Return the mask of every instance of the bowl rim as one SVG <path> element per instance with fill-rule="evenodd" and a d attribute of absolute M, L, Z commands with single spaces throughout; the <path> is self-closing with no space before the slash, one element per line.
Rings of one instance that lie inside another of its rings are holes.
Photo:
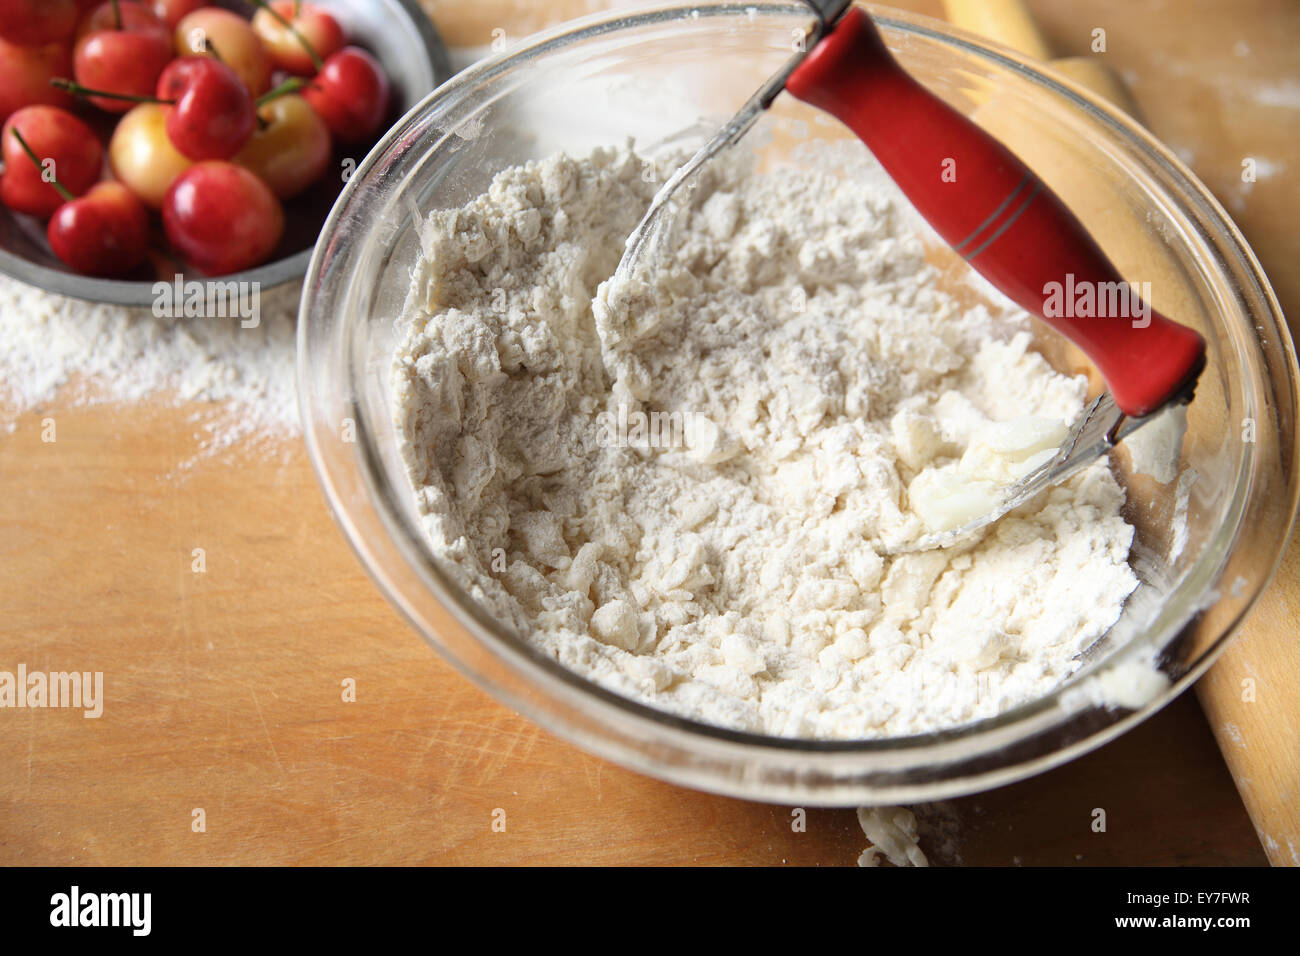
<path fill-rule="evenodd" d="M 837 782 L 824 793 L 810 793 L 804 781 L 721 778 L 707 760 L 795 753 L 833 775 L 837 758 L 913 754 L 924 747 L 938 763 L 964 761 L 970 754 L 954 752 L 955 745 L 1040 723 L 1048 731 L 1075 715 L 1062 710 L 1061 698 L 1095 675 L 1097 667 L 1084 667 L 1046 695 L 988 718 L 939 731 L 888 738 L 840 740 L 777 737 L 720 727 L 651 707 L 586 680 L 504 630 L 453 581 L 440 571 L 385 501 L 386 468 L 368 438 L 357 443 L 362 482 L 383 526 L 427 591 L 528 693 L 486 676 L 441 643 L 403 590 L 382 574 L 370 546 L 351 515 L 313 424 L 309 336 L 318 283 L 328 258 L 326 243 L 319 243 L 310 263 L 300 311 L 297 367 L 300 411 L 310 458 L 330 510 L 368 574 L 419 634 L 469 679 L 541 725 L 599 755 L 677 783 L 735 796 L 837 805 L 849 802 L 936 799 L 1014 782 L 1085 754 L 1136 725 L 1177 697 L 1212 665 L 1276 573 L 1300 502 L 1300 486 L 1294 476 L 1300 455 L 1291 430 L 1288 451 L 1291 478 L 1284 523 L 1254 590 L 1191 667 L 1141 707 L 1113 716 L 1063 747 L 957 778 L 888 787 Z M 1285 348 L 1294 417 L 1300 368 L 1280 306 L 1255 255 L 1222 206 L 1173 153 L 1127 115 L 1021 55 L 925 16 L 864 4 L 887 33 L 917 35 L 964 51 L 1016 72 L 1085 113 L 1155 161 L 1173 182 L 1161 184 L 1193 210 L 1209 216 L 1238 257 Z M 608 11 L 559 24 L 475 65 L 425 98 L 377 144 L 340 196 L 321 233 L 333 234 L 368 173 L 425 114 L 469 88 L 549 50 L 625 29 L 693 17 L 808 13 L 800 3 L 733 3 L 723 2 Z M 701 758 L 690 765 L 645 757 L 644 746 L 632 748 L 590 713 L 586 726 L 576 726 L 563 715 L 535 703 L 539 693 L 552 706 L 564 689 L 630 719 L 658 743 Z M 1248 497 L 1239 494 L 1243 477 L 1249 489 L 1254 449 L 1245 448 L 1238 474 L 1238 508 L 1205 546 L 1205 555 L 1193 568 L 1209 587 L 1240 535 Z M 1153 646 L 1168 647 L 1187 618 L 1145 632 L 1097 662 L 1108 667 L 1136 659 Z M 364 416 L 353 393 L 345 403 L 357 416 L 359 434 Z"/>
<path fill-rule="evenodd" d="M 31 286 L 88 302 L 127 306 L 149 306 L 155 302 L 157 284 L 170 284 L 171 280 L 125 280 L 87 276 L 45 266 L 0 247 L 0 272 Z M 221 276 L 192 275 L 182 274 L 187 281 L 247 283 L 268 290 L 301 278 L 306 274 L 315 244 L 288 256 L 245 270 Z M 454 75 L 448 52 L 431 19 L 416 0 L 390 0 L 400 6 L 411 21 L 435 80 L 435 89 Z M 395 125 L 401 125 L 412 110 L 429 98 L 427 94 L 404 113 Z M 372 150 L 384 141 L 382 137 Z"/>

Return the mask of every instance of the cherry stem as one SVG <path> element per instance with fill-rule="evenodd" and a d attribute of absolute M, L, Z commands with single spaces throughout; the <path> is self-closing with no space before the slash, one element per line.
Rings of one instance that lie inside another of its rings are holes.
<path fill-rule="evenodd" d="M 42 170 L 42 179 L 44 179 L 45 168 L 41 160 L 30 146 L 16 127 L 10 130 L 27 155 L 36 166 Z M 48 181 L 66 202 L 71 202 L 76 198 L 55 176 Z"/>
<path fill-rule="evenodd" d="M 92 89 L 70 80 L 63 78 L 52 78 L 49 85 L 78 97 L 98 97 L 140 103 L 150 103 L 166 105 L 174 105 L 176 101 L 154 97 L 132 95 Z"/>
<path fill-rule="evenodd" d="M 204 36 L 204 51 L 208 53 L 219 62 L 224 63 L 226 62 L 219 52 L 216 46 L 210 39 Z"/>
<path fill-rule="evenodd" d="M 308 85 L 302 78 L 291 78 L 284 81 L 278 86 L 259 97 L 255 101 L 255 117 L 259 130 L 264 131 L 268 129 L 270 125 L 260 114 L 260 108 L 265 104 L 285 95 L 294 93 Z"/>
<path fill-rule="evenodd" d="M 255 6 L 265 10 L 294 36 L 310 57 L 317 72 L 324 67 L 324 61 L 312 46 L 293 25 L 290 21 L 286 19 L 263 0 L 252 0 Z M 298 9 L 295 5 L 294 17 L 298 15 Z"/>
<path fill-rule="evenodd" d="M 255 107 L 260 107 L 275 99 L 296 92 L 309 84 L 301 78 L 293 77 L 284 81 L 276 87 L 260 96 L 255 101 Z"/>
<path fill-rule="evenodd" d="M 114 26 L 116 30 L 123 30 L 123 24 L 120 7 L 118 0 L 111 0 L 112 11 L 114 18 Z"/>

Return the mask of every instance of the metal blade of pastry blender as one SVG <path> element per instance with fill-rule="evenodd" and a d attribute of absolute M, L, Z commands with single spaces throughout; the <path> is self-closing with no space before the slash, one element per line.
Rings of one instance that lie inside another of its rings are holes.
<path fill-rule="evenodd" d="M 783 90 L 789 77 L 828 30 L 851 7 L 851 0 L 803 0 L 818 19 L 806 35 L 801 49 L 744 104 L 741 109 L 672 176 L 656 194 L 643 218 L 629 237 L 614 277 L 616 282 L 625 279 L 634 272 L 656 240 L 662 238 L 666 211 L 673 196 L 704 164 L 742 138 Z"/>
<path fill-rule="evenodd" d="M 881 550 L 885 555 L 929 550 L 956 544 L 966 536 L 994 522 L 1015 508 L 1027 502 L 1041 492 L 1066 480 L 1109 452 L 1121 440 L 1159 417 L 1169 406 L 1142 418 L 1128 418 L 1116 406 L 1109 392 L 1104 392 L 1084 409 L 1055 455 L 1046 462 L 1001 491 L 996 505 L 991 511 L 951 530 L 932 533 L 896 546 L 885 545 Z"/>

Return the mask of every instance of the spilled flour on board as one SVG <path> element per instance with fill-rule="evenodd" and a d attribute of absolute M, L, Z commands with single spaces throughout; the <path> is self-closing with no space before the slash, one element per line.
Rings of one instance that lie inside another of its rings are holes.
<path fill-rule="evenodd" d="M 165 404 L 206 403 L 210 406 L 195 411 L 193 421 L 199 443 L 198 453 L 178 465 L 178 471 L 234 445 L 250 445 L 269 454 L 300 432 L 294 378 L 295 334 L 300 285 L 295 283 L 260 292 L 255 317 L 243 318 L 237 313 L 224 317 L 155 315 L 153 309 L 94 304 L 47 292 L 0 276 L 0 413 L 5 431 L 13 432 L 17 414 L 40 411 L 56 402 L 78 406 L 148 402 Z"/>

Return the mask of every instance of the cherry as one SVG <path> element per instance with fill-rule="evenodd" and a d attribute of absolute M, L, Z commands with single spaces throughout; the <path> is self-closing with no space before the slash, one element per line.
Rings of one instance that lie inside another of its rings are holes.
<path fill-rule="evenodd" d="M 192 56 L 175 60 L 165 68 L 159 79 L 156 92 L 159 99 L 175 103 L 167 112 L 166 126 L 169 137 L 180 152 L 192 160 L 226 159 L 238 152 L 251 137 L 257 124 L 253 98 L 245 85 L 230 67 L 213 58 Z"/>
<path fill-rule="evenodd" d="M 163 105 L 147 103 L 136 106 L 119 120 L 110 140 L 108 150 L 109 162 L 113 175 L 125 185 L 146 205 L 154 209 L 161 209 L 167 191 L 176 179 L 194 164 L 172 144 L 166 130 L 166 109 Z"/>
<path fill-rule="evenodd" d="M 271 85 L 272 63 L 260 39 L 248 22 L 233 12 L 208 5 L 184 16 L 176 26 L 174 34 L 175 49 L 180 56 L 215 56 L 233 69 L 255 97 L 267 91 Z"/>
<path fill-rule="evenodd" d="M 160 74 L 173 55 L 166 28 L 149 10 L 139 3 L 112 1 L 94 9 L 83 22 L 80 35 L 74 50 L 74 75 L 78 83 L 98 91 L 142 97 L 152 93 Z M 94 96 L 90 102 L 106 112 L 125 113 L 131 106 L 129 101 Z"/>
<path fill-rule="evenodd" d="M 74 0 L 0 0 L 0 38 L 16 45 L 33 47 L 66 40 L 74 34 L 80 13 Z"/>
<path fill-rule="evenodd" d="M 155 16 L 170 29 L 174 29 L 183 17 L 207 4 L 207 0 L 152 0 L 150 7 Z"/>
<path fill-rule="evenodd" d="M 166 129 L 175 147 L 189 158 L 198 160 L 228 158 L 240 149 L 251 135 L 257 120 L 255 107 L 264 101 L 300 88 L 304 81 L 293 77 L 255 102 L 244 85 L 230 68 L 219 61 L 202 57 L 188 57 L 172 61 L 160 77 L 157 89 L 159 96 L 135 96 L 92 89 L 64 79 L 51 80 L 54 86 L 81 97 L 163 105 L 168 107 L 165 116 Z"/>
<path fill-rule="evenodd" d="M 293 0 L 277 0 L 268 4 L 260 0 L 253 0 L 259 8 L 252 18 L 252 27 L 261 38 L 275 66 L 295 75 L 310 76 L 322 69 L 324 59 L 340 49 L 346 43 L 343 29 L 332 15 L 313 4 L 297 2 Z"/>
<path fill-rule="evenodd" d="M 80 20 L 75 35 L 75 41 L 80 42 L 91 33 L 107 31 L 142 31 L 167 33 L 166 27 L 153 14 L 148 5 L 140 0 L 94 0 L 93 4 L 81 4 L 89 7 Z"/>
<path fill-rule="evenodd" d="M 248 170 L 227 161 L 206 161 L 195 165 L 180 176 L 169 189 L 163 204 L 163 225 L 169 241 L 182 256 L 210 275 L 222 275 L 248 268 L 265 261 L 278 243 L 284 229 L 284 214 L 279 202 L 268 186 Z"/>
<path fill-rule="evenodd" d="M 349 144 L 367 141 L 372 138 L 384 120 L 389 100 L 389 82 L 380 64 L 369 53 L 358 47 L 348 45 L 330 56 L 319 73 L 304 91 L 303 95 L 324 120 L 337 140 Z"/>
<path fill-rule="evenodd" d="M 129 273 L 147 258 L 149 239 L 149 219 L 144 206 L 126 186 L 117 182 L 99 182 L 82 197 L 67 202 L 56 211 L 47 228 L 47 237 L 54 254 L 74 271 L 86 275 L 111 276 Z"/>
<path fill-rule="evenodd" d="M 17 110 L 27 105 L 41 105 L 70 106 L 72 101 L 66 94 L 50 86 L 50 80 L 56 76 L 65 76 L 72 72 L 71 53 L 65 44 L 55 43 L 37 47 L 19 47 L 0 39 L 0 123 Z"/>
<path fill-rule="evenodd" d="M 13 210 L 47 218 L 67 200 L 57 189 L 49 179 L 57 178 L 68 193 L 74 196 L 83 194 L 99 179 L 103 162 L 103 148 L 88 126 L 74 115 L 58 107 L 39 105 L 19 109 L 6 121 L 0 133 L 5 170 L 0 180 L 0 201 Z"/>
<path fill-rule="evenodd" d="M 286 95 L 267 102 L 258 112 L 265 125 L 254 132 L 251 139 L 234 158 L 234 162 L 250 170 L 263 180 L 280 199 L 287 200 L 299 194 L 319 179 L 331 162 L 331 141 L 327 125 L 301 95 Z"/>

